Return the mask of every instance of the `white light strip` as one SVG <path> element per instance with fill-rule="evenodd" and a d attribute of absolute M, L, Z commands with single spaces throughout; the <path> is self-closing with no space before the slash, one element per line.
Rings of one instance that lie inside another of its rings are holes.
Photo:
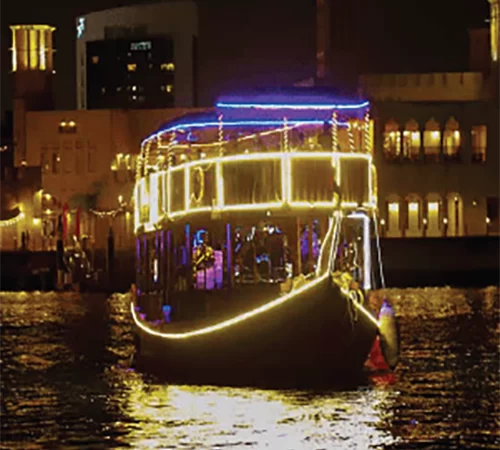
<path fill-rule="evenodd" d="M 371 289 L 371 263 L 370 240 L 370 230 L 369 232 L 370 221 L 369 217 L 364 214 L 360 213 L 351 213 L 346 217 L 351 218 L 363 219 L 363 288 L 365 291 Z"/>

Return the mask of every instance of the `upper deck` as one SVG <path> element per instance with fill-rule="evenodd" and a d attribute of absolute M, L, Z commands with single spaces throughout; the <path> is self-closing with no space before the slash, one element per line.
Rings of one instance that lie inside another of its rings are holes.
<path fill-rule="evenodd" d="M 135 206 L 135 228 L 137 232 L 153 230 L 167 220 L 186 219 L 194 215 L 207 215 L 212 218 L 249 213 L 278 216 L 322 211 L 327 212 L 336 207 L 354 208 L 360 206 L 371 209 L 376 208 L 376 182 L 372 162 L 373 124 L 369 117 L 369 102 L 342 102 L 330 96 L 297 95 L 284 97 L 280 94 L 249 97 L 238 96 L 221 98 L 213 112 L 190 114 L 170 122 L 142 142 L 134 194 Z"/>

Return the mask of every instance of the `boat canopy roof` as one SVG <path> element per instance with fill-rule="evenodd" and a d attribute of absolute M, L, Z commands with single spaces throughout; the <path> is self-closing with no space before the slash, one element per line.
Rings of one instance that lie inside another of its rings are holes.
<path fill-rule="evenodd" d="M 232 126 L 245 127 L 271 126 L 281 125 L 286 121 L 297 124 L 303 121 L 304 125 L 331 121 L 335 112 L 339 122 L 351 119 L 362 119 L 369 108 L 369 102 L 340 96 L 334 90 L 327 88 L 287 88 L 285 89 L 261 89 L 235 94 L 227 94 L 218 98 L 215 109 L 202 112 L 189 113 L 165 123 L 144 141 L 164 133 L 179 131 L 189 131 L 203 128 Z"/>

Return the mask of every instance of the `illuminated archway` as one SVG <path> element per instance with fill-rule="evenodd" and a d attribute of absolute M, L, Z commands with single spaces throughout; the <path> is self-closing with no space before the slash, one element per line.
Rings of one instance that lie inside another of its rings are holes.
<path fill-rule="evenodd" d="M 464 236 L 463 209 L 463 200 L 459 193 L 447 193 L 446 199 L 447 207 L 447 217 L 442 220 L 447 224 L 446 231 L 447 236 Z"/>
<path fill-rule="evenodd" d="M 401 197 L 395 194 L 390 194 L 386 199 L 386 230 L 385 235 L 388 237 L 402 237 L 401 222 L 401 212 L 402 204 Z"/>
<path fill-rule="evenodd" d="M 404 158 L 411 160 L 418 160 L 420 157 L 421 140 L 421 136 L 418 123 L 415 119 L 411 119 L 405 124 L 405 129 L 403 133 L 403 154 Z"/>
<path fill-rule="evenodd" d="M 406 218 L 405 237 L 419 237 L 423 235 L 422 204 L 422 199 L 416 194 L 410 194 L 405 198 L 406 214 L 407 214 Z"/>
<path fill-rule="evenodd" d="M 424 219 L 425 232 L 426 236 L 431 237 L 435 237 L 442 236 L 443 232 L 443 203 L 441 195 L 437 193 L 429 193 L 426 197 L 426 204 L 425 202 L 426 211 Z"/>

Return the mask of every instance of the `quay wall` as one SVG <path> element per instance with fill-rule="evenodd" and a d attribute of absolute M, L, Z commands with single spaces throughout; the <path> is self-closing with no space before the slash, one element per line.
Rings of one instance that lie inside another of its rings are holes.
<path fill-rule="evenodd" d="M 435 286 L 480 287 L 493 285 L 500 286 L 500 236 L 480 236 L 478 237 L 432 238 L 381 238 L 380 242 L 382 253 L 384 272 L 387 287 L 414 287 Z M 0 253 L 0 291 L 35 290 L 51 290 L 55 289 L 56 271 L 56 252 L 9 251 Z M 93 291 L 120 292 L 127 292 L 135 279 L 135 256 L 133 250 L 124 251 L 116 250 L 111 276 L 107 270 L 106 250 L 97 250 L 89 258 L 93 263 L 97 273 L 95 279 L 89 282 L 88 289 Z"/>
<path fill-rule="evenodd" d="M 492 285 L 500 285 L 500 236 L 479 236 L 475 237 L 429 238 L 381 238 L 381 245 L 383 264 L 387 287 L 414 287 L 435 286 L 480 287 Z"/>

